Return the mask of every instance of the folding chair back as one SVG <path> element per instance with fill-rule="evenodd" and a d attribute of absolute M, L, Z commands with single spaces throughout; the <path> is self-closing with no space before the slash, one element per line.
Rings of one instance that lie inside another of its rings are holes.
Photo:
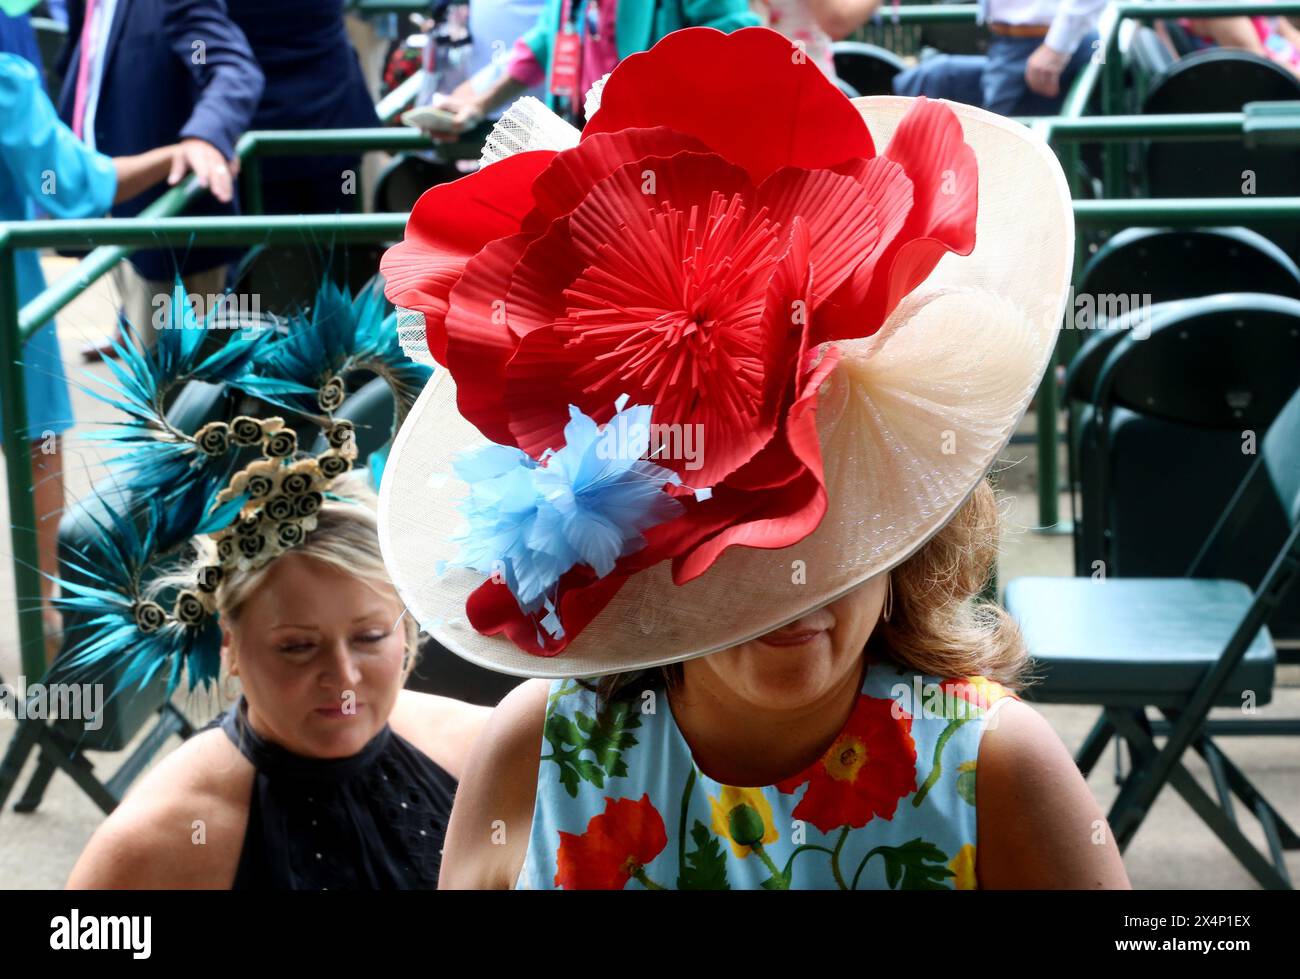
<path fill-rule="evenodd" d="M 1216 141 L 1155 141 L 1145 148 L 1145 196 L 1157 198 L 1239 197 L 1244 194 L 1286 197 L 1300 195 L 1300 150 L 1293 146 L 1247 146 L 1239 139 Z M 1192 54 L 1175 62 L 1164 76 L 1154 83 L 1140 110 L 1141 114 L 1239 112 L 1250 102 L 1300 100 L 1300 81 L 1284 67 L 1260 55 L 1238 50 L 1217 48 Z M 1300 237 L 1292 227 L 1273 227 L 1266 231 L 1268 237 L 1295 256 Z"/>
<path fill-rule="evenodd" d="M 853 41 L 840 41 L 833 44 L 833 59 L 837 76 L 853 88 L 860 96 L 892 94 L 892 79 L 907 67 L 902 59 L 891 51 L 870 44 Z"/>
<path fill-rule="evenodd" d="M 1111 237 L 1087 262 L 1076 289 L 1076 295 L 1094 298 L 1099 316 L 1122 302 L 1130 306 L 1137 296 L 1152 304 L 1173 300 L 1226 293 L 1253 292 L 1300 298 L 1300 267 L 1274 243 L 1257 232 L 1244 228 L 1186 229 L 1128 228 Z"/>
<path fill-rule="evenodd" d="M 1073 363 L 1066 383 L 1072 438 L 1072 480 L 1077 480 L 1080 507 L 1075 512 L 1076 574 L 1093 574 L 1101 561 L 1107 576 L 1184 576 L 1255 460 L 1261 438 L 1300 384 L 1300 300 L 1239 293 L 1154 306 L 1146 327 L 1151 335 L 1113 329 L 1094 339 Z M 1242 509 L 1240 532 L 1231 544 L 1202 558 L 1196 575 L 1259 583 L 1285 527 L 1277 509 L 1262 504 Z M 1289 600 L 1269 622 L 1274 634 L 1287 639 L 1300 635 L 1300 596 Z"/>

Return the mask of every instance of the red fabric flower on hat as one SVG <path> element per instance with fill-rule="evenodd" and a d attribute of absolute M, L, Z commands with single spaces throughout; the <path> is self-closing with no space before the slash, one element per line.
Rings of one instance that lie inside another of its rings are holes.
<path fill-rule="evenodd" d="M 780 791 L 791 794 L 807 782 L 807 791 L 793 811 L 793 818 L 806 820 L 826 834 L 846 825 L 857 829 L 876 817 L 892 819 L 900 800 L 916 789 L 916 753 L 911 731 L 912 718 L 904 712 L 900 718 L 893 717 L 896 700 L 861 695 L 841 733 L 820 759 L 799 775 L 776 783 Z"/>
<path fill-rule="evenodd" d="M 667 846 L 666 830 L 661 816 L 644 793 L 640 800 L 606 798 L 606 810 L 590 819 L 585 832 L 579 835 L 560 831 L 555 886 L 569 890 L 584 889 L 620 890 L 634 877 L 647 884 L 643 869 Z"/>
<path fill-rule="evenodd" d="M 612 73 L 578 145 L 570 150 L 524 152 L 425 193 L 412 213 L 404 242 L 387 251 L 381 266 L 391 301 L 425 315 L 430 352 L 457 380 L 458 409 L 488 438 L 538 456 L 559 446 L 571 403 L 602 423 L 620 394 L 653 407 L 665 449 L 696 448 L 652 457 L 708 499 L 674 488 L 687 507 L 683 516 L 646 533 L 647 548 L 619 563 L 614 580 L 670 557 L 678 584 L 703 573 L 729 545 L 780 548 L 807 537 L 825 514 L 826 500 L 815 417 L 818 390 L 837 361 L 826 341 L 871 335 L 948 250 L 968 254 L 975 242 L 976 162 L 954 114 L 940 102 L 918 100 L 879 156 L 859 111 L 778 32 L 753 27 L 729 35 L 703 27 L 671 33 L 648 51 L 630 56 Z M 612 596 L 611 581 L 576 573 L 557 603 L 566 638 L 537 647 L 538 632 L 490 581 L 470 601 L 470 620 L 482 633 L 505 631 L 526 650 L 557 653 Z"/>

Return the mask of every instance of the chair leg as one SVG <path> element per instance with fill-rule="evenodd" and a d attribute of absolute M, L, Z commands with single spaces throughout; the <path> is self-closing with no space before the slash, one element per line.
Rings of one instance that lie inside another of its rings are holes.
<path fill-rule="evenodd" d="M 57 766 L 49 759 L 46 752 L 42 751 L 38 758 L 37 768 L 19 800 L 14 805 L 14 812 L 27 813 L 33 812 L 38 808 Z"/>
<path fill-rule="evenodd" d="M 1141 804 L 1148 795 L 1154 799 L 1165 781 L 1169 782 L 1261 886 L 1268 889 L 1291 889 L 1292 885 L 1284 863 L 1268 861 L 1244 835 L 1236 824 L 1190 774 L 1180 760 L 1176 760 L 1162 778 L 1151 764 L 1160 755 L 1149 734 L 1150 726 L 1143 711 L 1140 721 L 1128 712 L 1114 710 L 1112 717 L 1117 730 L 1130 744 L 1133 750 L 1133 769 L 1110 813 L 1111 827 L 1122 853 L 1144 820 L 1148 808 Z M 1136 790 L 1145 787 L 1141 783 L 1160 778 L 1160 785 L 1141 793 Z"/>
<path fill-rule="evenodd" d="M 133 752 L 106 783 L 106 787 L 115 799 L 121 799 L 131 783 L 150 763 L 163 743 L 173 734 L 181 734 L 184 739 L 187 728 L 192 735 L 193 729 L 185 715 L 168 703 L 159 709 L 159 720 Z"/>
<path fill-rule="evenodd" d="M 1085 779 L 1087 778 L 1109 743 L 1115 735 L 1114 728 L 1103 711 L 1084 740 L 1075 757 L 1076 763 Z"/>
<path fill-rule="evenodd" d="M 1300 849 L 1300 835 L 1270 803 L 1228 756 L 1221 751 L 1215 743 L 1207 737 L 1193 743 L 1196 749 L 1210 765 L 1210 757 L 1216 758 L 1216 762 L 1232 790 L 1249 810 L 1258 816 L 1261 812 L 1266 813 L 1265 819 L 1270 820 L 1277 829 L 1280 846 L 1285 850 Z"/>
<path fill-rule="evenodd" d="M 1109 722 L 1130 750 L 1130 773 L 1124 780 L 1108 814 L 1108 819 L 1121 853 L 1125 850 L 1146 815 L 1147 807 L 1138 807 L 1134 797 L 1136 786 L 1140 784 L 1156 754 L 1148 720 L 1143 709 L 1109 708 L 1106 712 Z"/>
<path fill-rule="evenodd" d="M 0 812 L 3 812 L 4 805 L 17 782 L 22 770 L 32 750 L 37 746 L 38 722 L 25 719 L 18 722 L 17 728 L 0 765 Z"/>

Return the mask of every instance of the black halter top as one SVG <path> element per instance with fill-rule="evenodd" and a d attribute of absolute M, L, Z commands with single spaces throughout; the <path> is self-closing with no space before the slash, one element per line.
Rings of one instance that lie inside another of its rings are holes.
<path fill-rule="evenodd" d="M 248 725 L 244 698 L 209 726 L 219 726 L 256 769 L 245 836 L 233 889 L 325 890 L 432 889 L 437 887 L 442 848 L 456 785 L 455 778 L 386 725 L 357 755 L 339 759 L 315 759 L 297 755 L 263 739 Z"/>

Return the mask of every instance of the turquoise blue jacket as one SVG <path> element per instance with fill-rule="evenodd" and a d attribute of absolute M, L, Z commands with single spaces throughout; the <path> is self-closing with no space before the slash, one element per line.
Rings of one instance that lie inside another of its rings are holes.
<path fill-rule="evenodd" d="M 615 32 L 619 59 L 647 49 L 667 34 L 686 27 L 711 27 L 728 33 L 745 27 L 760 26 L 761 21 L 751 9 L 748 0 L 619 0 Z M 546 0 L 537 23 L 522 38 L 546 72 L 547 105 L 554 108 L 554 98 L 549 94 L 551 75 L 551 48 L 560 24 L 563 0 Z M 576 22 L 580 23 L 585 0 L 571 0 Z"/>

